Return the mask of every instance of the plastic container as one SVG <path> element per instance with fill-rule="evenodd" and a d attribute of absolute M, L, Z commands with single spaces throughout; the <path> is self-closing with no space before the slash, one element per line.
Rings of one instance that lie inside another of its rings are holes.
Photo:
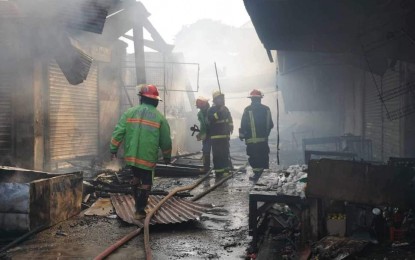
<path fill-rule="evenodd" d="M 405 238 L 405 233 L 406 233 L 404 229 L 399 229 L 394 227 L 390 227 L 390 240 L 393 241 L 403 241 Z"/>

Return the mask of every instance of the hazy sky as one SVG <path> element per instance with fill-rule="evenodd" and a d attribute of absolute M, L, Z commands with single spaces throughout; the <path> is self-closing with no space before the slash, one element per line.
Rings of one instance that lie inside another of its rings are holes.
<path fill-rule="evenodd" d="M 229 25 L 238 27 L 251 20 L 246 11 L 243 0 L 140 0 L 151 14 L 149 18 L 152 23 L 167 43 L 172 44 L 174 43 L 174 36 L 180 31 L 183 26 L 191 24 L 200 19 L 205 19 L 205 18 L 222 21 L 224 23 Z"/>

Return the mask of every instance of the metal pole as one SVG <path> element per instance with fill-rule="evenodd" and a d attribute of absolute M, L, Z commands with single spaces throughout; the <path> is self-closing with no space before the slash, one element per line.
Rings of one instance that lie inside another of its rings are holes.
<path fill-rule="evenodd" d="M 166 117 L 166 88 L 167 90 L 166 81 L 166 61 L 165 54 L 163 51 L 163 81 L 164 87 L 163 96 L 163 100 L 164 104 L 163 109 L 164 117 Z"/>
<path fill-rule="evenodd" d="M 36 228 L 33 230 L 27 233 L 16 239 L 7 245 L 3 247 L 0 249 L 0 253 L 4 252 L 9 249 L 21 242 L 32 235 L 33 235 L 39 232 L 48 227 L 46 224 L 45 226 L 43 226 Z"/>
<path fill-rule="evenodd" d="M 221 92 L 221 88 L 219 80 L 218 75 L 217 69 L 216 62 L 214 62 L 215 69 L 217 81 L 219 89 L 220 93 Z"/>

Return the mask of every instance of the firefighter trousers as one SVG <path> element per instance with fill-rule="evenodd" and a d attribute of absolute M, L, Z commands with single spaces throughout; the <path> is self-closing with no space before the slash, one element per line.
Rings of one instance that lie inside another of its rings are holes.
<path fill-rule="evenodd" d="M 211 140 L 212 146 L 213 164 L 215 172 L 215 174 L 219 174 L 228 173 L 230 165 L 229 164 L 230 159 L 229 144 L 229 139 L 227 138 L 221 138 L 219 139 L 213 139 Z"/>
<path fill-rule="evenodd" d="M 268 169 L 269 167 L 269 151 L 270 153 L 269 147 L 267 142 L 258 142 L 260 143 L 247 144 L 247 154 L 249 157 L 248 161 L 253 170 L 254 174 L 260 174 L 262 173 L 264 169 Z"/>

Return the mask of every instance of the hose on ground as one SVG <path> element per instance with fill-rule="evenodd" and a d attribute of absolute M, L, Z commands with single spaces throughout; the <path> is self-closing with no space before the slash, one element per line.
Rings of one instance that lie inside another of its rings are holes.
<path fill-rule="evenodd" d="M 127 242 L 136 236 L 141 232 L 142 228 L 139 228 L 128 234 L 124 237 L 106 249 L 104 251 L 94 258 L 94 260 L 101 260 L 108 256 L 114 251 Z"/>
<path fill-rule="evenodd" d="M 214 190 L 225 182 L 230 179 L 234 176 L 232 172 L 230 175 L 223 178 L 213 186 L 208 189 L 205 191 L 197 195 L 190 200 L 192 201 L 196 201 L 200 199 L 209 193 Z M 245 168 L 246 168 L 247 164 L 246 162 L 246 164 L 242 166 L 234 172 L 238 172 Z"/>

